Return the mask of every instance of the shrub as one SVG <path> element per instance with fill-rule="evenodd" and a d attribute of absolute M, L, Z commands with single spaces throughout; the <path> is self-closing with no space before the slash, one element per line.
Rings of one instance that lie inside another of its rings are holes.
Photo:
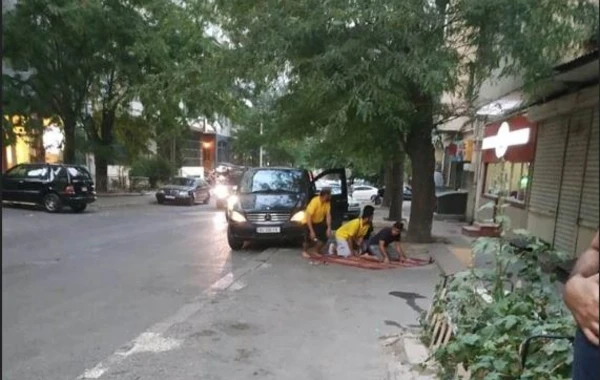
<path fill-rule="evenodd" d="M 133 164 L 129 173 L 129 177 L 147 177 L 151 187 L 155 188 L 159 182 L 165 182 L 175 175 L 177 170 L 170 161 L 162 157 L 154 156 L 154 157 L 139 159 Z"/>
<path fill-rule="evenodd" d="M 434 355 L 441 367 L 441 379 L 453 379 L 458 364 L 469 370 L 472 379 L 499 380 L 520 379 L 550 380 L 569 379 L 572 360 L 572 351 L 568 340 L 538 340 L 530 346 L 528 365 L 523 369 L 520 364 L 519 347 L 524 339 L 533 336 L 573 336 L 575 329 L 573 318 L 564 306 L 555 286 L 555 275 L 543 272 L 542 265 L 566 260 L 566 255 L 553 249 L 523 230 L 510 230 L 510 221 L 503 213 L 504 205 L 501 198 L 497 205 L 490 204 L 483 207 L 496 207 L 495 221 L 501 225 L 501 236 L 496 238 L 480 238 L 473 245 L 474 255 L 487 254 L 493 257 L 492 268 L 476 268 L 456 274 L 449 279 L 445 300 L 435 299 L 433 307 L 436 312 L 444 311 L 453 323 L 455 335 L 448 344 L 435 350 Z M 515 247 L 509 235 L 515 235 L 528 242 L 526 249 Z M 425 332 L 428 328 L 425 320 L 421 320 Z M 518 285 L 507 287 L 507 283 Z M 432 338 L 424 335 L 423 340 Z"/>

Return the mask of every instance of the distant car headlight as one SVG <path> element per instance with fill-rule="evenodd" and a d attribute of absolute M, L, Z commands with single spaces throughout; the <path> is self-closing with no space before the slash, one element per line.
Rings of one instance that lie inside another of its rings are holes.
<path fill-rule="evenodd" d="M 235 222 L 241 223 L 246 221 L 246 219 L 241 213 L 236 211 L 232 211 L 230 217 L 231 220 Z"/>
<path fill-rule="evenodd" d="M 229 195 L 229 189 L 225 186 L 221 185 L 217 185 L 214 190 L 214 194 L 220 199 L 224 199 L 228 197 Z"/>
<path fill-rule="evenodd" d="M 305 217 L 305 212 L 303 211 L 298 211 L 300 212 L 296 212 L 291 218 L 290 221 L 295 222 L 303 222 Z"/>
<path fill-rule="evenodd" d="M 164 190 L 163 189 L 159 189 L 157 192 L 157 194 L 164 194 Z"/>

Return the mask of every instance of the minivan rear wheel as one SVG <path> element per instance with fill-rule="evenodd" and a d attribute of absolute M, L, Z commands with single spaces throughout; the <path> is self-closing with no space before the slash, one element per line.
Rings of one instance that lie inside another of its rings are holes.
<path fill-rule="evenodd" d="M 240 239 L 234 237 L 230 229 L 231 228 L 228 228 L 227 233 L 227 237 L 228 243 L 231 249 L 235 251 L 237 250 L 241 250 L 243 246 L 244 241 Z"/>
<path fill-rule="evenodd" d="M 44 197 L 43 202 L 43 206 L 46 211 L 50 213 L 55 213 L 59 212 L 62 208 L 62 204 L 60 198 L 57 194 L 53 193 L 49 193 Z"/>

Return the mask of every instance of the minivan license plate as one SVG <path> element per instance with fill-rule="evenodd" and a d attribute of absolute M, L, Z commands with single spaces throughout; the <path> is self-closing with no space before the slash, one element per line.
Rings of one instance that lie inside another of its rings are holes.
<path fill-rule="evenodd" d="M 279 233 L 281 232 L 280 227 L 257 227 L 257 233 Z"/>

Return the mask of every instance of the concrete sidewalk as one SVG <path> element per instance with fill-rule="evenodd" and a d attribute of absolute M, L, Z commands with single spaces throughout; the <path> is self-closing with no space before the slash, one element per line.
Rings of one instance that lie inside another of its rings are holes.
<path fill-rule="evenodd" d="M 256 268 L 242 277 L 231 280 L 230 284 L 205 298 L 199 311 L 183 320 L 171 324 L 159 335 L 143 334 L 129 346 L 122 349 L 124 359 L 113 365 L 103 367 L 101 379 L 142 379 L 155 380 L 212 379 L 245 380 L 253 378 L 285 380 L 311 379 L 320 380 L 419 380 L 434 379 L 431 368 L 422 369 L 418 365 L 428 353 L 415 342 L 414 334 L 418 329 L 418 317 L 429 305 L 439 273 L 435 265 L 415 268 L 374 271 L 334 265 L 314 265 L 301 258 L 297 249 L 270 249 L 254 257 Z"/>

